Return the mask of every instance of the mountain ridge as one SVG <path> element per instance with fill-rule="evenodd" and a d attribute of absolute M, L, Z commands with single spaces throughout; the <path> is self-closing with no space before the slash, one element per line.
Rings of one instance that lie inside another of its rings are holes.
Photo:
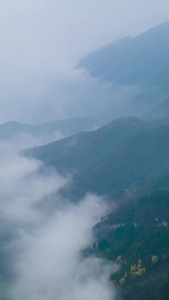
<path fill-rule="evenodd" d="M 73 118 L 71 119 L 54 121 L 45 123 L 32 125 L 19 122 L 15 121 L 11 121 L 1 124 L 0 125 L 0 140 L 7 140 L 12 138 L 17 135 L 22 134 L 26 134 L 38 137 L 45 135 L 51 135 L 56 133 L 59 132 L 65 136 L 71 135 L 84 130 L 91 130 L 95 127 L 99 125 L 97 119 L 90 117 L 81 117 L 77 118 Z"/>
<path fill-rule="evenodd" d="M 169 47 L 169 38 L 168 34 L 169 28 L 169 21 L 152 28 L 132 38 L 124 38 L 119 41 L 116 41 L 89 54 L 81 59 L 77 65 L 77 68 L 82 68 L 87 70 L 91 76 L 102 79 L 106 81 L 114 82 L 123 85 L 136 85 L 144 87 L 155 86 L 168 90 L 168 81 L 167 76 L 169 69 L 168 57 Z"/>
<path fill-rule="evenodd" d="M 71 197 L 76 200 L 84 196 L 86 192 L 95 193 L 99 195 L 107 196 L 118 201 L 125 201 L 140 193 L 144 193 L 144 189 L 150 189 L 156 180 L 169 172 L 168 162 L 169 160 L 169 124 L 155 128 L 148 124 L 134 117 L 117 120 L 93 132 L 84 132 L 52 143 L 42 147 L 37 147 L 26 151 L 25 154 L 43 161 L 47 165 L 51 165 L 64 175 L 69 174 L 73 174 L 73 184 L 63 191 L 65 196 Z"/>

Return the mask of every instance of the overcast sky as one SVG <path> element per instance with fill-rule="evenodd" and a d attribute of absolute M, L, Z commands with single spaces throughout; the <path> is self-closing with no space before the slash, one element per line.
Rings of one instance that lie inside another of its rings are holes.
<path fill-rule="evenodd" d="M 51 95 L 51 82 L 58 86 L 60 82 L 83 81 L 83 75 L 70 71 L 77 60 L 87 53 L 116 39 L 128 35 L 136 35 L 145 30 L 169 19 L 169 0 L 103 0 L 14 0 L 0 1 L 0 37 L 1 41 L 0 54 L 0 88 L 1 104 L 0 123 L 10 119 L 15 119 L 29 121 L 35 121 L 36 109 L 40 109 L 41 104 L 43 108 L 37 121 L 45 121 L 44 110 L 46 110 L 46 105 L 50 102 L 48 109 L 46 120 L 64 116 L 63 109 L 60 104 L 64 100 L 64 96 L 60 97 L 56 95 Z M 57 105 L 59 111 L 53 112 Z M 33 116 L 28 118 L 28 114 Z"/>

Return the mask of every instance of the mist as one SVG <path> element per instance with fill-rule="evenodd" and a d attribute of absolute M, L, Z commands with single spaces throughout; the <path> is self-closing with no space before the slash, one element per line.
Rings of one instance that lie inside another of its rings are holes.
<path fill-rule="evenodd" d="M 38 78 L 33 76 L 23 76 L 22 82 L 14 82 L 10 87 L 5 85 L 1 86 L 1 94 L 3 106 L 3 109 L 0 113 L 0 121 L 1 123 L 12 120 L 16 120 L 20 122 L 31 124 L 36 124 L 53 121 L 54 120 L 73 118 L 77 117 L 92 116 L 102 113 L 110 108 L 115 109 L 120 109 L 124 103 L 128 103 L 128 100 L 133 98 L 140 91 L 135 87 L 122 87 L 120 86 L 102 82 L 99 80 L 91 78 L 89 75 L 82 70 L 72 70 L 66 70 L 66 75 L 60 76 L 60 74 L 45 74 L 47 75 L 38 74 Z M 16 98 L 16 105 L 12 104 Z"/>
<path fill-rule="evenodd" d="M 70 175 L 63 179 L 54 168 L 44 168 L 43 164 L 39 161 L 22 156 L 19 153 L 23 146 L 25 147 L 24 140 L 20 143 L 15 140 L 12 149 L 12 141 L 0 144 L 0 170 L 0 207 L 1 229 L 1 240 L 4 241 L 1 250 L 1 279 L 0 284 L 5 287 L 1 289 L 1 298 L 13 300 L 30 299 L 30 296 L 33 300 L 48 299 L 53 300 L 58 299 L 69 300 L 82 299 L 102 299 L 109 300 L 114 298 L 116 293 L 109 285 L 109 276 L 116 268 L 96 257 L 86 257 L 83 252 L 85 248 L 92 247 L 94 239 L 92 228 L 106 212 L 107 208 L 103 200 L 95 195 L 89 194 L 77 204 L 70 203 L 69 199 L 61 199 L 58 193 L 59 189 L 70 181 Z"/>
<path fill-rule="evenodd" d="M 101 112 L 116 102 L 121 100 L 121 92 L 119 87 L 113 87 L 92 79 L 81 72 L 75 71 L 74 67 L 80 59 L 88 53 L 117 39 L 127 36 L 134 36 L 146 30 L 151 27 L 168 20 L 168 1 L 144 1 L 138 0 L 134 2 L 130 0 L 126 1 L 113 1 L 107 0 L 103 6 L 102 1 L 68 1 L 44 1 L 20 0 L 14 1 L 8 0 L 0 3 L 0 23 L 1 51 L 0 64 L 1 68 L 0 77 L 0 90 L 1 102 L 0 123 L 13 120 L 35 124 L 48 121 L 87 115 L 94 115 Z"/>
<path fill-rule="evenodd" d="M 112 293 L 108 285 L 108 279 L 111 271 L 110 266 L 106 265 L 102 260 L 95 258 L 83 258 L 81 252 L 86 247 L 92 246 L 93 241 L 91 231 L 92 225 L 96 222 L 103 212 L 102 205 L 97 197 L 89 196 L 78 206 L 73 206 L 68 204 L 55 212 L 54 216 L 46 221 L 44 225 L 38 226 L 38 229 L 31 233 L 21 234 L 20 239 L 23 251 L 15 264 L 16 272 L 16 282 L 11 292 L 14 299 L 27 299 L 31 298 L 36 300 L 41 299 L 66 299 L 112 299 Z"/>

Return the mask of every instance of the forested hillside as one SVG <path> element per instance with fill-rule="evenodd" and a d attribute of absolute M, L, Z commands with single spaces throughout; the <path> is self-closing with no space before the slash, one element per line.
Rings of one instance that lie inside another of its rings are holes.
<path fill-rule="evenodd" d="M 132 117 L 114 121 L 108 125 L 94 132 L 85 132 L 42 147 L 38 147 L 27 151 L 28 154 L 43 161 L 47 164 L 51 165 L 64 174 L 73 174 L 73 185 L 68 187 L 68 191 L 64 190 L 64 194 L 75 199 L 84 196 L 86 192 L 91 192 L 112 197 L 118 201 L 121 198 L 131 198 L 143 193 L 147 190 L 151 189 L 152 184 L 160 178 L 169 172 L 168 166 L 169 156 L 169 125 L 162 126 L 154 128 L 140 120 Z"/>
<path fill-rule="evenodd" d="M 94 230 L 97 240 L 93 247 L 92 252 L 102 256 L 111 261 L 112 265 L 114 262 L 120 266 L 119 271 L 111 277 L 111 283 L 117 285 L 121 291 L 124 299 L 168 299 L 169 291 L 169 192 L 165 191 L 154 191 L 152 193 L 123 206 L 113 213 L 104 217 L 101 223 L 97 224 L 94 228 Z"/>

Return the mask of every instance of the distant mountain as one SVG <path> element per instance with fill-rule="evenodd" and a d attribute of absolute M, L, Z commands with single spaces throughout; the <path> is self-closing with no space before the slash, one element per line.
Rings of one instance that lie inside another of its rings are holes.
<path fill-rule="evenodd" d="M 72 119 L 55 121 L 47 123 L 45 123 L 37 125 L 29 125 L 13 121 L 8 122 L 0 125 L 0 141 L 4 140 L 8 140 L 19 134 L 23 134 L 30 135 L 38 137 L 44 136 L 53 137 L 59 132 L 61 135 L 66 136 L 72 135 L 78 132 L 86 130 L 92 130 L 99 126 L 99 121 L 94 118 L 90 118 L 84 117 L 82 118 L 76 118 Z"/>
<path fill-rule="evenodd" d="M 97 121 L 100 125 L 104 125 L 107 124 L 113 120 L 118 118 L 122 118 L 130 116 L 135 116 L 144 120 L 145 119 L 145 121 L 149 121 L 149 119 L 144 117 L 147 115 L 156 107 L 161 103 L 169 96 L 167 94 L 167 96 L 162 92 L 156 89 L 144 90 L 144 89 L 139 91 L 137 95 L 133 97 L 131 95 L 129 99 L 126 98 L 122 100 L 124 101 L 122 102 L 121 103 L 119 98 L 118 104 L 116 103 L 113 104 L 113 99 L 112 102 L 112 106 L 109 107 L 106 111 L 95 117 Z"/>
<path fill-rule="evenodd" d="M 153 87 L 158 87 L 169 92 L 169 62 L 168 58 L 169 48 L 169 22 L 166 22 L 155 27 L 133 38 L 127 37 L 112 43 L 96 51 L 89 54 L 80 60 L 76 68 L 82 68 L 87 70 L 93 77 L 123 85 L 135 85 L 146 88 Z"/>
<path fill-rule="evenodd" d="M 158 121 L 158 123 L 167 123 L 165 122 L 169 123 L 169 97 L 167 100 L 163 101 L 158 105 L 154 108 L 150 110 L 147 114 L 144 115 L 144 119 L 148 121 Z"/>

